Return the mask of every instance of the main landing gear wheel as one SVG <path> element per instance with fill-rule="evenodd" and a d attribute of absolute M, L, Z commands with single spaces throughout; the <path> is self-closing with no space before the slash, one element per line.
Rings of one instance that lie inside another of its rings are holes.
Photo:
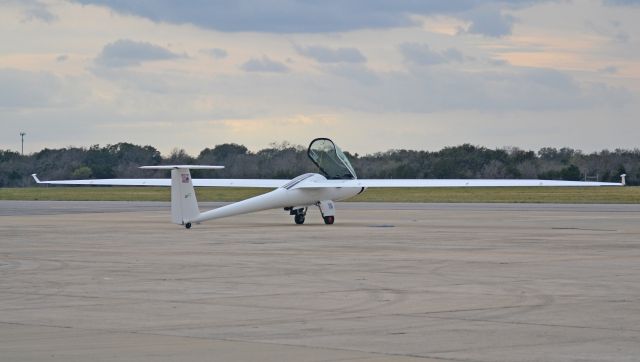
<path fill-rule="evenodd" d="M 329 224 L 334 224 L 334 216 L 325 216 L 323 217 L 325 224 L 331 225 Z"/>
<path fill-rule="evenodd" d="M 186 223 L 185 226 L 186 229 L 190 229 L 192 225 L 191 223 Z"/>
<path fill-rule="evenodd" d="M 288 207 L 284 210 L 289 211 L 290 215 L 293 215 L 295 224 L 301 225 L 305 222 L 305 218 L 307 209 L 306 207 L 300 208 L 299 208 Z"/>

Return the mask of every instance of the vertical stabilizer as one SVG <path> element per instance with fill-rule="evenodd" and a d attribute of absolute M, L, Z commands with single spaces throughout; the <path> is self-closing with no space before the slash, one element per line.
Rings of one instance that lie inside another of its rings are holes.
<path fill-rule="evenodd" d="M 171 170 L 171 206 L 172 222 L 183 225 L 190 229 L 192 220 L 195 220 L 200 214 L 194 189 L 190 173 L 190 169 L 206 170 L 217 169 L 223 169 L 225 166 L 203 165 L 157 165 L 153 166 L 141 166 L 140 169 Z"/>
<path fill-rule="evenodd" d="M 172 222 L 178 224 L 186 224 L 198 217 L 200 213 L 198 208 L 197 201 L 190 173 L 189 168 L 176 168 L 171 170 L 171 206 Z"/>

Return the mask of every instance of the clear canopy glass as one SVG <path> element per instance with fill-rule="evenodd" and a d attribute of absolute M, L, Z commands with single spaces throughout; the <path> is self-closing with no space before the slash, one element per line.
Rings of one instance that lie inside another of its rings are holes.
<path fill-rule="evenodd" d="M 308 156 L 319 168 L 322 173 L 329 179 L 356 179 L 356 173 L 345 155 L 330 139 L 324 138 L 318 138 L 311 142 L 308 149 Z"/>

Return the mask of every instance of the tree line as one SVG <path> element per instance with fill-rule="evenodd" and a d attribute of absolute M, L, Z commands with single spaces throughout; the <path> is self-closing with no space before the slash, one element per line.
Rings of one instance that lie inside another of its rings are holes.
<path fill-rule="evenodd" d="M 17 187 L 34 186 L 30 174 L 36 173 L 43 179 L 132 178 L 157 177 L 167 177 L 166 171 L 139 170 L 137 166 L 146 165 L 177 164 L 210 164 L 224 165 L 226 169 L 213 171 L 193 170 L 193 177 L 222 178 L 265 178 L 288 179 L 306 172 L 317 172 L 315 166 L 308 160 L 305 147 L 284 142 L 275 144 L 253 153 L 242 145 L 227 143 L 203 149 L 195 158 L 182 149 L 175 149 L 165 156 L 152 146 L 143 146 L 122 142 L 113 145 L 51 149 L 47 148 L 25 156 L 10 150 L 0 150 L 0 187 Z M 627 150 L 620 149 L 586 153 L 570 148 L 543 148 L 536 152 L 513 148 L 493 149 L 467 144 L 457 146 L 446 147 L 438 151 L 420 151 L 399 149 L 364 155 L 345 152 L 360 178 L 501 178 L 524 179 L 591 180 L 619 182 L 619 174 L 627 174 L 627 184 L 640 185 L 640 149 Z"/>

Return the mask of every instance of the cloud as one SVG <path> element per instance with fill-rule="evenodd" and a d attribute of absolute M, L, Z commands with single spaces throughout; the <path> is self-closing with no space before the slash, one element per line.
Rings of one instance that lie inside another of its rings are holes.
<path fill-rule="evenodd" d="M 347 31 L 365 28 L 383 28 L 412 25 L 416 23 L 407 15 L 397 10 L 395 5 L 380 5 L 361 0 L 345 1 L 332 0 L 319 3 L 296 0 L 239 0 L 235 1 L 215 0 L 192 0 L 186 7 L 183 1 L 175 0 L 160 0 L 152 2 L 117 0 L 77 0 L 78 3 L 105 6 L 121 13 L 134 15 L 147 18 L 153 21 L 180 24 L 188 23 L 205 28 L 228 32 L 248 31 L 278 33 L 306 33 Z M 409 1 L 399 1 L 404 4 Z M 406 8 L 409 4 L 401 6 Z"/>
<path fill-rule="evenodd" d="M 42 108 L 59 106 L 65 104 L 79 101 L 81 93 L 72 82 L 48 72 L 33 72 L 20 70 L 9 68 L 0 68 L 0 105 L 0 109 Z"/>
<path fill-rule="evenodd" d="M 321 63 L 361 63 L 366 62 L 366 57 L 356 48 L 351 47 L 333 48 L 318 46 L 313 46 L 305 47 L 295 46 L 296 51 L 303 56 L 311 58 Z"/>
<path fill-rule="evenodd" d="M 96 64 L 106 67 L 111 67 L 115 68 L 133 66 L 139 65 L 144 62 L 174 59 L 185 57 L 184 56 L 174 53 L 162 47 L 146 42 L 141 42 L 125 39 L 120 39 L 115 42 L 105 45 L 101 52 L 95 60 Z"/>
<path fill-rule="evenodd" d="M 23 22 L 37 21 L 41 21 L 47 23 L 51 23 L 57 20 L 59 18 L 51 12 L 47 6 L 36 1 L 27 1 L 28 6 L 23 12 Z"/>
<path fill-rule="evenodd" d="M 615 42 L 622 43 L 628 43 L 631 39 L 630 35 L 626 32 L 624 30 L 621 23 L 617 21 L 603 22 L 597 23 L 593 21 L 585 21 L 585 27 L 595 33 L 599 35 L 610 39 Z"/>
<path fill-rule="evenodd" d="M 619 69 L 617 66 L 608 66 L 598 69 L 599 72 L 606 74 L 614 74 L 618 73 Z"/>
<path fill-rule="evenodd" d="M 416 26 L 420 24 L 412 15 L 448 15 L 460 17 L 468 17 L 472 21 L 471 32 L 492 36 L 501 36 L 509 33 L 513 22 L 511 17 L 503 15 L 498 11 L 474 11 L 488 7 L 516 9 L 536 4 L 545 0 L 431 0 L 427 1 L 405 0 L 376 1 L 366 0 L 328 0 L 320 2 L 301 0 L 192 0 L 187 7 L 181 0 L 132 1 L 122 0 L 74 0 L 82 4 L 104 6 L 121 13 L 143 17 L 156 22 L 164 22 L 176 24 L 191 24 L 204 28 L 227 32 L 307 33 L 344 32 L 365 29 L 381 29 Z"/>
<path fill-rule="evenodd" d="M 260 58 L 252 58 L 243 64 L 242 64 L 240 68 L 248 72 L 257 72 L 280 73 L 285 73 L 289 71 L 289 68 L 284 64 L 280 62 L 269 59 L 267 56 L 263 56 Z"/>
<path fill-rule="evenodd" d="M 378 84 L 380 80 L 379 76 L 373 71 L 367 68 L 366 66 L 358 64 L 338 64 L 324 67 L 323 70 L 328 73 L 339 77 L 351 80 L 364 85 L 371 85 Z"/>
<path fill-rule="evenodd" d="M 202 53 L 207 54 L 214 58 L 215 59 L 223 59 L 227 57 L 228 56 L 228 52 L 224 49 L 220 48 L 212 48 L 210 49 L 206 49 L 201 51 Z"/>
<path fill-rule="evenodd" d="M 56 57 L 56 62 L 61 63 L 67 61 L 69 59 L 68 55 L 64 54 L 63 54 Z"/>
<path fill-rule="evenodd" d="M 640 0 L 603 0 L 603 4 L 609 6 L 640 6 Z"/>
<path fill-rule="evenodd" d="M 467 15 L 467 20 L 471 21 L 471 24 L 466 31 L 468 33 L 486 35 L 484 36 L 499 37 L 505 36 L 511 34 L 515 18 L 509 15 L 503 14 L 500 8 L 488 6 L 484 6 L 474 10 Z"/>
<path fill-rule="evenodd" d="M 447 48 L 442 54 L 445 58 L 451 61 L 462 62 L 468 59 L 470 58 L 464 56 L 464 54 L 459 50 L 455 48 Z"/>
<path fill-rule="evenodd" d="M 362 82 L 347 76 L 339 78 L 319 78 L 305 81 L 307 92 L 319 92 L 315 94 L 300 94 L 300 99 L 311 100 L 335 109 L 347 109 L 352 111 L 372 113 L 422 113 L 462 111 L 500 112 L 511 111 L 540 112 L 578 110 L 624 106 L 632 100 L 631 94 L 624 88 L 606 86 L 604 83 L 581 82 L 566 73 L 547 69 L 505 66 L 499 71 L 488 70 L 471 72 L 449 67 L 414 67 L 402 72 L 374 72 L 375 82 Z"/>
<path fill-rule="evenodd" d="M 361 63 L 335 63 L 319 66 L 320 73 L 293 72 L 285 77 L 255 77 L 252 72 L 274 73 L 279 74 L 288 71 L 284 64 L 265 57 L 250 59 L 242 67 L 247 73 L 219 75 L 190 75 L 179 73 L 166 75 L 162 72 L 139 71 L 135 69 L 116 70 L 101 68 L 108 73 L 101 75 L 121 86 L 123 102 L 137 99 L 143 106 L 130 108 L 144 110 L 146 104 L 175 104 L 205 94 L 212 99 L 212 114 L 217 116 L 240 111 L 245 119 L 275 116 L 284 108 L 292 112 L 330 112 L 338 114 L 353 111 L 365 114 L 421 114 L 462 111 L 496 112 L 519 111 L 543 115 L 548 111 L 565 111 L 623 107 L 633 98 L 626 89 L 597 82 L 581 81 L 568 73 L 548 69 L 519 67 L 506 64 L 497 68 L 481 68 L 479 63 L 471 71 L 461 67 L 412 66 L 400 71 L 376 71 Z M 185 106 L 179 110 L 185 114 L 192 112 Z M 226 107 L 224 113 L 218 113 L 221 106 Z M 146 101 L 146 97 L 152 97 L 158 101 Z M 166 109 L 160 116 L 166 117 Z"/>
<path fill-rule="evenodd" d="M 410 43 L 403 43 L 398 47 L 404 58 L 405 62 L 418 65 L 434 65 L 452 62 L 453 61 L 462 62 L 466 59 L 462 52 L 454 48 L 450 48 L 442 52 L 438 52 L 431 49 L 428 44 Z"/>

